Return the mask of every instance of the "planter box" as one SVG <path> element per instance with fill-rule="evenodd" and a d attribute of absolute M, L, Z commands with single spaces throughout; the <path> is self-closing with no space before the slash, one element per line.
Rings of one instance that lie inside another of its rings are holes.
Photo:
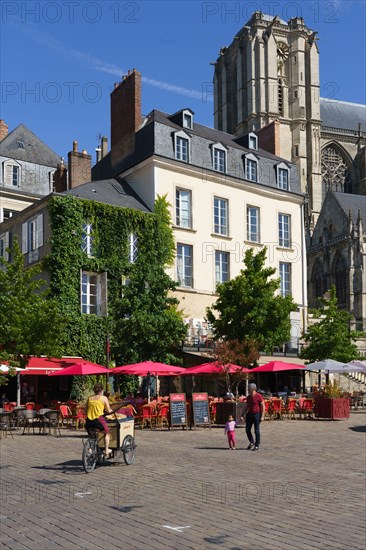
<path fill-rule="evenodd" d="M 315 408 L 316 416 L 320 418 L 335 419 L 348 419 L 350 415 L 350 403 L 348 398 L 316 398 Z"/>

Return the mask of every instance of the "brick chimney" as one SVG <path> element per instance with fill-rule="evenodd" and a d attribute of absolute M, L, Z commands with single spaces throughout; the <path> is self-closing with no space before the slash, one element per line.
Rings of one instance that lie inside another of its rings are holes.
<path fill-rule="evenodd" d="M 124 157 L 134 152 L 135 146 L 135 134 L 140 128 L 142 120 L 141 113 L 141 73 L 133 69 L 132 71 L 128 71 L 128 75 L 124 75 L 121 82 L 116 84 L 111 96 L 111 156 L 112 166 L 118 163 Z"/>
<path fill-rule="evenodd" d="M 259 147 L 275 155 L 280 156 L 284 156 L 283 151 L 281 154 L 280 133 L 280 122 L 276 119 L 267 125 L 256 131 L 258 138 L 258 143 Z"/>
<path fill-rule="evenodd" d="M 73 150 L 68 153 L 68 166 L 69 184 L 69 188 L 74 188 L 78 186 L 91 181 L 91 155 L 88 155 L 84 149 L 80 154 L 78 151 L 78 142 L 73 140 Z"/>
<path fill-rule="evenodd" d="M 1 118 L 0 123 L 0 141 L 2 141 L 8 134 L 8 126 Z"/>
<path fill-rule="evenodd" d="M 57 170 L 55 171 L 54 178 L 54 186 L 53 191 L 56 192 L 63 192 L 67 190 L 67 170 L 62 157 L 61 159 L 61 163 L 57 165 Z"/>

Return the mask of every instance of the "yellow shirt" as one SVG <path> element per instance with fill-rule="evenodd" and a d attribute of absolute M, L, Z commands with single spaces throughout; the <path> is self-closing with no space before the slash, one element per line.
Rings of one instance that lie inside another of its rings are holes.
<path fill-rule="evenodd" d="M 99 399 L 93 400 L 89 399 L 88 401 L 87 410 L 87 417 L 89 420 L 93 420 L 98 418 L 103 415 L 104 411 L 104 403 L 101 397 Z"/>

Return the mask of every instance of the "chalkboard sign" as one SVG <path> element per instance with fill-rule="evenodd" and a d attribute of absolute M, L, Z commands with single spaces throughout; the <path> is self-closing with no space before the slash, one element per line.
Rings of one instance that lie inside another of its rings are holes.
<path fill-rule="evenodd" d="M 183 392 L 182 394 L 170 394 L 170 410 L 171 426 L 175 426 L 179 425 L 188 427 L 187 411 L 186 402 L 186 396 Z"/>
<path fill-rule="evenodd" d="M 195 427 L 202 424 L 207 425 L 211 428 L 209 407 L 208 394 L 206 393 L 192 393 L 193 415 L 193 419 Z"/>

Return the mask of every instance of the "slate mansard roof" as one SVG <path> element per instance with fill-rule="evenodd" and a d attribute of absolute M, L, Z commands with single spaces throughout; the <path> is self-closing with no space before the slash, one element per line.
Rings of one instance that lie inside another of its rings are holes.
<path fill-rule="evenodd" d="M 61 158 L 53 151 L 40 139 L 23 124 L 20 124 L 3 139 L 0 143 L 0 156 L 7 157 L 21 161 L 57 168 L 57 165 L 61 163 Z"/>
<path fill-rule="evenodd" d="M 358 124 L 361 123 L 361 131 L 366 133 L 366 105 L 351 103 L 343 101 L 333 100 L 324 98 L 320 98 L 320 116 L 322 121 L 322 125 L 324 126 L 348 130 L 358 131 Z"/>
<path fill-rule="evenodd" d="M 135 147 L 134 153 L 121 159 L 119 163 L 112 169 L 110 163 L 111 157 L 110 153 L 92 168 L 93 180 L 121 175 L 127 170 L 154 155 L 190 167 L 198 168 L 208 174 L 231 177 L 235 178 L 237 183 L 244 184 L 249 183 L 278 189 L 276 178 L 276 166 L 280 163 L 285 163 L 290 172 L 290 190 L 283 193 L 302 195 L 296 166 L 287 160 L 274 155 L 262 149 L 249 149 L 238 143 L 238 137 L 216 129 L 201 125 L 193 121 L 193 129 L 187 128 L 175 123 L 177 113 L 170 115 L 154 109 L 144 120 L 140 129 L 136 132 Z M 175 132 L 184 132 L 191 140 L 189 163 L 181 161 L 175 159 L 173 136 Z M 215 171 L 212 166 L 212 148 L 213 144 L 222 144 L 227 150 L 227 170 L 225 174 Z M 255 155 L 258 160 L 258 182 L 250 182 L 246 179 L 244 171 L 244 157 L 249 154 Z"/>
<path fill-rule="evenodd" d="M 118 178 L 113 178 L 109 179 L 89 182 L 64 192 L 63 194 L 70 194 L 77 198 L 95 201 L 120 207 L 136 209 L 145 212 L 151 212 L 126 181 Z"/>

